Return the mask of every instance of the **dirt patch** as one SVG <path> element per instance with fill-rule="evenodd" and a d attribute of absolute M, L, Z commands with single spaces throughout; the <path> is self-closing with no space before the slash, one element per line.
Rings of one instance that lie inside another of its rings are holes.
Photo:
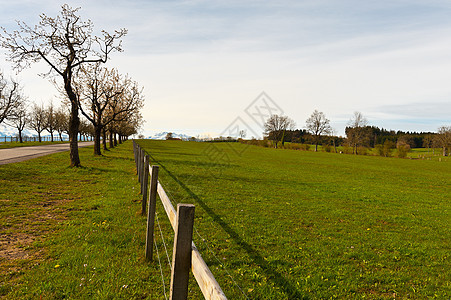
<path fill-rule="evenodd" d="M 24 259 L 28 258 L 30 254 L 28 250 L 27 250 L 30 245 L 35 241 L 35 237 L 23 233 L 4 235 L 0 236 L 0 259 L 14 260 L 17 259 Z"/>
<path fill-rule="evenodd" d="M 54 224 L 62 222 L 66 219 L 64 206 L 67 202 L 71 201 L 58 193 L 42 192 L 42 200 L 29 206 L 28 214 L 9 215 L 6 219 L 8 223 L 12 224 L 7 233 L 0 234 L 0 258 L 3 262 L 12 261 L 20 259 L 32 259 L 38 254 L 39 250 L 32 247 L 33 242 L 42 236 L 47 234 L 51 228 L 54 228 Z"/>

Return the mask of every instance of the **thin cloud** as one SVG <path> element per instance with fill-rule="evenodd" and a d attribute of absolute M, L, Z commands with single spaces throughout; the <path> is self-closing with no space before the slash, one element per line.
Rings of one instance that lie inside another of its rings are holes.
<path fill-rule="evenodd" d="M 144 86 L 147 100 L 144 116 L 152 121 L 152 127 L 168 131 L 172 128 L 195 128 L 204 131 L 220 129 L 239 115 L 247 102 L 252 100 L 263 90 L 278 101 L 298 124 L 302 124 L 314 109 L 321 109 L 334 122 L 343 123 L 343 119 L 348 120 L 353 111 L 358 110 L 383 125 L 396 120 L 421 120 L 421 113 L 415 110 L 418 105 L 428 105 L 426 122 L 432 121 L 437 116 L 437 126 L 445 120 L 450 109 L 443 109 L 445 103 L 450 103 L 451 54 L 451 2 L 435 0 L 384 1 L 330 0 L 306 1 L 149 1 L 139 0 L 125 1 L 113 0 L 87 1 L 75 0 L 69 5 L 81 8 L 82 19 L 92 19 L 96 30 L 105 29 L 109 31 L 123 27 L 129 29 L 129 33 L 124 39 L 125 52 L 114 54 L 108 64 L 131 76 Z M 13 19 L 20 19 L 32 25 L 39 20 L 38 15 L 43 12 L 52 17 L 58 13 L 61 4 L 56 1 L 11 1 L 0 0 L 2 25 L 15 30 Z M 56 93 L 53 87 L 45 88 L 34 67 L 21 74 L 27 94 L 43 99 Z M 169 102 L 173 112 L 166 117 L 159 113 L 168 109 Z M 402 125 L 421 130 L 419 122 Z M 9 65 L 0 60 L 0 68 L 8 73 Z M 435 111 L 433 106 L 442 102 L 441 108 Z"/>

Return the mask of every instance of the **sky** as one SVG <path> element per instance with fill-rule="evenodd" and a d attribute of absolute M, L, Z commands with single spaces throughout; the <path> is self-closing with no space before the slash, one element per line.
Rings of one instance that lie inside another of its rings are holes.
<path fill-rule="evenodd" d="M 396 0 L 362 1 L 358 0 L 272 1 L 175 1 L 128 0 L 67 1 L 0 0 L 0 25 L 11 31 L 17 28 L 16 19 L 31 25 L 37 24 L 41 13 L 56 17 L 63 3 L 82 8 L 79 13 L 83 19 L 92 19 L 95 33 L 105 30 L 110 32 L 120 28 L 127 28 L 129 32 L 123 39 L 124 52 L 113 54 L 106 66 L 118 68 L 122 74 L 128 74 L 144 88 L 145 106 L 142 112 L 145 122 L 141 132 L 146 136 L 163 131 L 181 133 L 194 136 L 207 136 L 228 135 L 239 130 L 246 130 L 248 137 L 262 135 L 262 120 L 269 115 L 263 111 L 287 115 L 296 122 L 296 128 L 305 129 L 305 121 L 315 109 L 324 112 L 339 136 L 344 134 L 344 128 L 356 110 L 360 112 L 368 119 L 369 124 L 387 129 L 410 131 L 436 131 L 439 126 L 451 124 L 451 6 L 450 0 Z M 38 102 L 59 101 L 55 87 L 37 74 L 47 71 L 45 64 L 38 64 L 16 75 L 7 61 L 5 51 L 0 49 L 0 70 L 20 80 L 29 99 Z"/>

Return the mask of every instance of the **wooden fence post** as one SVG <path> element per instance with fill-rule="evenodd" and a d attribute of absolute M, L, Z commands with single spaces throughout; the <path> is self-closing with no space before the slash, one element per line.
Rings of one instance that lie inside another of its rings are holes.
<path fill-rule="evenodd" d="M 141 194 L 143 194 L 144 182 L 144 170 L 145 166 L 144 163 L 145 153 L 144 149 L 141 149 L 141 166 L 140 170 L 141 174 L 140 178 Z"/>
<path fill-rule="evenodd" d="M 136 144 L 135 140 L 133 140 L 133 144 L 134 158 L 135 163 L 136 171 L 138 170 L 137 165 L 137 153 Z M 137 172 L 136 173 L 137 175 Z"/>
<path fill-rule="evenodd" d="M 153 254 L 154 230 L 155 219 L 156 203 L 156 199 L 158 184 L 158 178 L 159 166 L 154 165 L 151 168 L 150 188 L 149 195 L 149 203 L 147 219 L 146 245 L 145 251 L 147 260 L 152 260 Z"/>
<path fill-rule="evenodd" d="M 138 146 L 138 182 L 141 182 L 141 176 L 142 160 L 142 151 L 139 145 Z"/>
<path fill-rule="evenodd" d="M 139 146 L 140 145 L 136 144 L 136 157 L 137 173 L 136 173 L 139 177 Z"/>
<path fill-rule="evenodd" d="M 148 191 L 148 187 L 149 167 L 149 157 L 150 156 L 146 155 L 144 157 L 144 165 L 143 184 L 142 203 L 142 210 L 141 214 L 144 215 L 145 215 L 146 211 L 146 204 Z"/>
<path fill-rule="evenodd" d="M 177 204 L 177 219 L 174 242 L 171 277 L 170 296 L 170 300 L 187 299 L 188 297 L 188 290 L 189 272 L 191 268 L 191 250 L 195 207 L 191 204 Z"/>

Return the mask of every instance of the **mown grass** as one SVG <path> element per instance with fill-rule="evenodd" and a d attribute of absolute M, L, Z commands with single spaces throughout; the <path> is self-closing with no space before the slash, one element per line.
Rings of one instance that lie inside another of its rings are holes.
<path fill-rule="evenodd" d="M 424 299 L 428 298 L 447 299 L 451 297 L 451 266 L 449 260 L 451 234 L 450 227 L 451 164 L 447 161 L 402 159 L 367 156 L 342 155 L 333 153 L 270 149 L 234 143 L 205 143 L 141 140 L 140 144 L 150 153 L 152 162 L 160 165 L 160 179 L 173 201 L 196 204 L 195 242 L 229 299 L 364 299 Z"/>
<path fill-rule="evenodd" d="M 19 163 L 0 166 L 0 299 L 163 299 L 163 290 L 158 263 L 144 261 L 144 244 L 146 220 L 139 215 L 141 206 L 138 183 L 135 174 L 131 142 L 128 142 L 98 157 L 92 156 L 92 147 L 79 148 L 83 168 L 70 168 L 68 153 L 59 153 Z M 169 276 L 167 265 L 164 276 L 167 284 Z M 198 289 L 192 292 L 195 298 L 199 293 Z M 158 245 L 162 247 L 161 240 L 157 239 Z M 162 231 L 169 237 L 170 231 Z"/>

